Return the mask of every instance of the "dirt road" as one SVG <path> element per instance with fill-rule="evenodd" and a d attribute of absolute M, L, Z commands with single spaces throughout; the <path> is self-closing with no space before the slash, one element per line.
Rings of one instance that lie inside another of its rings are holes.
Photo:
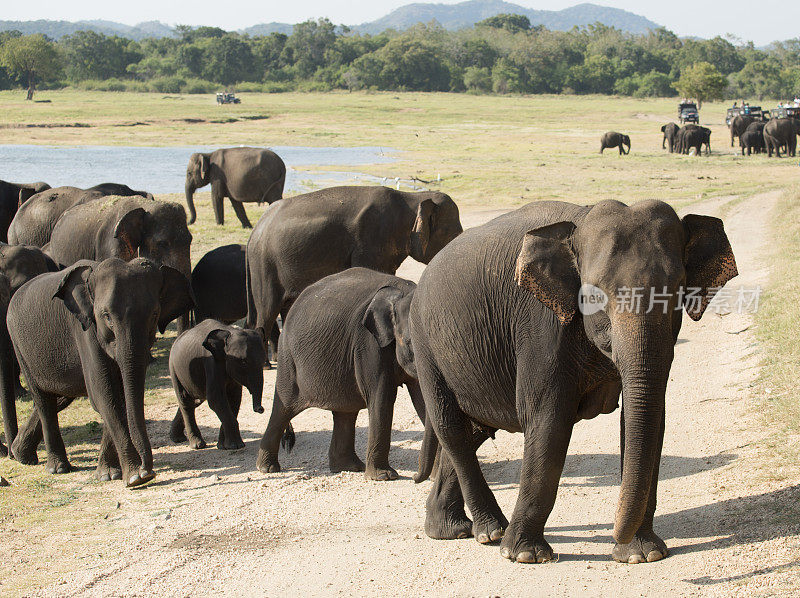
<path fill-rule="evenodd" d="M 267 476 L 253 470 L 258 441 L 268 417 L 243 410 L 241 425 L 247 448 L 232 454 L 210 449 L 195 451 L 171 445 L 166 435 L 173 409 L 149 409 L 156 463 L 164 466 L 152 486 L 133 492 L 103 485 L 109 507 L 98 514 L 98 528 L 113 537 L 113 550 L 86 556 L 87 566 L 34 595 L 142 595 L 175 596 L 261 595 L 502 596 L 567 595 L 661 596 L 799 594 L 800 524 L 783 516 L 785 506 L 800 501 L 798 486 L 771 482 L 761 454 L 750 444 L 763 434 L 759 415 L 753 408 L 759 353 L 748 315 L 707 315 L 699 322 L 684 321 L 667 395 L 667 424 L 655 527 L 670 547 L 671 557 L 655 564 L 623 565 L 611 561 L 611 530 L 618 492 L 618 412 L 576 425 L 555 508 L 545 532 L 559 559 L 547 565 L 519 565 L 502 559 L 497 546 L 481 546 L 473 540 L 434 541 L 423 533 L 424 505 L 430 482 L 415 486 L 411 480 L 423 431 L 403 390 L 395 414 L 391 461 L 404 478 L 393 482 L 366 482 L 361 474 L 331 474 L 326 470 L 331 421 L 329 412 L 307 411 L 293 420 L 298 436 L 294 453 L 280 457 L 286 471 Z M 775 193 L 740 201 L 715 200 L 692 208 L 695 213 L 723 214 L 741 273 L 730 285 L 750 287 L 767 282 L 768 265 L 763 255 Z M 479 451 L 485 473 L 506 515 L 511 513 L 517 492 L 523 436 L 500 433 Z M 216 419 L 206 406 L 197 413 L 206 439 L 215 439 Z M 366 439 L 366 412 L 361 412 L 356 447 L 362 456 Z M 498 212 L 467 214 L 467 224 L 479 224 Z M 406 263 L 400 274 L 417 278 L 420 265 Z M 274 372 L 267 372 L 265 399 L 273 395 Z M 55 535 L 53 541 L 69 543 L 69 535 Z"/>

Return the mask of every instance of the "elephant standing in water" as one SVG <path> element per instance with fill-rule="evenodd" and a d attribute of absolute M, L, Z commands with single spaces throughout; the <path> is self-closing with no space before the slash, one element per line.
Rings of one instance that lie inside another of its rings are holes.
<path fill-rule="evenodd" d="M 442 446 L 439 471 L 427 501 L 426 534 L 443 540 L 474 535 L 480 544 L 502 539 L 502 556 L 521 562 L 551 561 L 554 553 L 544 537 L 545 524 L 554 503 L 574 423 L 616 410 L 621 391 L 622 481 L 614 528 L 614 559 L 631 563 L 659 560 L 668 554 L 665 544 L 652 529 L 665 418 L 665 393 L 684 308 L 693 320 L 699 319 L 718 288 L 737 274 L 734 257 L 720 219 L 689 214 L 681 220 L 670 205 L 651 200 L 630 206 L 617 201 L 605 201 L 589 207 L 560 202 L 534 202 L 462 234 L 436 256 L 423 273 L 411 304 L 410 325 L 416 368 L 426 407 L 426 437 L 434 432 Z M 483 476 L 474 451 L 496 429 L 525 433 L 518 500 L 509 524 Z M 645 298 L 658 293 L 650 311 L 647 302 L 626 301 L 625 289 L 641 289 Z M 431 470 L 435 448 L 420 455 L 421 479 Z M 594 301 L 578 301 L 588 288 Z M 474 520 L 466 518 L 465 502 Z"/>
<path fill-rule="evenodd" d="M 194 153 L 190 158 L 186 173 L 185 192 L 190 215 L 188 224 L 193 224 L 197 218 L 193 199 L 194 193 L 198 188 L 211 184 L 212 202 L 216 223 L 220 225 L 224 223 L 223 199 L 228 197 L 237 216 L 244 228 L 253 228 L 244 209 L 243 202 L 272 203 L 281 199 L 285 182 L 286 168 L 282 159 L 272 151 L 262 148 L 238 147 L 217 150 L 211 153 Z"/>
<path fill-rule="evenodd" d="M 630 137 L 627 135 L 612 131 L 604 134 L 601 138 L 601 144 L 600 153 L 603 153 L 604 149 L 618 147 L 620 155 L 625 155 L 630 153 L 631 144 Z M 627 145 L 627 151 L 623 148 Z"/>
<path fill-rule="evenodd" d="M 282 200 L 267 209 L 251 234 L 247 247 L 247 328 L 260 328 L 268 334 L 279 314 L 284 312 L 303 289 L 324 277 L 352 267 L 361 266 L 393 275 L 407 256 L 426 264 L 448 243 L 462 232 L 458 208 L 448 195 L 438 192 L 402 192 L 383 187 L 355 186 L 330 188 Z"/>
<path fill-rule="evenodd" d="M 666 149 L 666 144 L 668 144 L 669 153 L 673 153 L 675 150 L 675 140 L 680 128 L 677 124 L 671 122 L 661 127 L 661 132 L 663 133 L 662 144 L 662 149 Z"/>
<path fill-rule="evenodd" d="M 32 196 L 43 191 L 50 189 L 48 184 L 41 182 L 26 184 L 16 184 L 0 180 L 0 240 L 5 244 L 8 240 L 8 229 L 19 207 L 23 204 Z"/>

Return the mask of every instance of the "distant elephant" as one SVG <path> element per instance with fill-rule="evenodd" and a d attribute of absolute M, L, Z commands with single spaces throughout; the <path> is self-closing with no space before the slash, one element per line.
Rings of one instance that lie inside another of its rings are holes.
<path fill-rule="evenodd" d="M 663 134 L 662 145 L 662 149 L 665 149 L 665 144 L 668 144 L 669 153 L 674 153 L 675 139 L 677 134 L 681 127 L 676 124 L 671 122 L 661 127 L 661 130 Z"/>
<path fill-rule="evenodd" d="M 330 188 L 282 200 L 268 207 L 252 232 L 247 247 L 247 328 L 271 329 L 279 313 L 284 312 L 304 288 L 326 276 L 353 267 L 362 266 L 393 275 L 407 256 L 426 264 L 449 242 L 462 232 L 458 208 L 448 195 L 438 192 L 402 192 L 384 187 L 355 186 Z"/>
<path fill-rule="evenodd" d="M 216 248 L 206 253 L 197 263 L 191 273 L 192 288 L 195 298 L 194 314 L 196 323 L 211 318 L 227 324 L 232 324 L 246 317 L 247 313 L 246 278 L 246 245 L 232 244 Z"/>
<path fill-rule="evenodd" d="M 195 153 L 190 158 L 186 174 L 185 193 L 190 215 L 189 224 L 193 224 L 197 218 L 193 198 L 195 190 L 211 183 L 212 202 L 216 223 L 220 225 L 224 223 L 223 200 L 228 197 L 237 216 L 244 228 L 252 228 L 242 202 L 272 203 L 281 199 L 285 182 L 286 168 L 282 159 L 269 149 L 246 147 L 218 149 L 211 153 Z"/>
<path fill-rule="evenodd" d="M 740 136 L 755 119 L 752 116 L 739 114 L 733 119 L 729 125 L 731 144 L 732 148 L 734 145 L 734 138 Z"/>
<path fill-rule="evenodd" d="M 124 185 L 113 183 L 104 183 L 87 189 L 82 189 L 74 187 L 57 187 L 37 194 L 20 207 L 13 219 L 8 231 L 9 243 L 17 245 L 32 245 L 38 247 L 43 247 L 48 243 L 55 224 L 63 213 L 73 206 L 91 201 L 100 197 L 111 195 L 124 196 L 131 196 L 138 195 L 153 200 L 152 194 L 142 191 L 135 191 Z"/>
<path fill-rule="evenodd" d="M 670 205 L 659 201 L 645 201 L 629 206 L 617 201 L 603 201 L 591 207 L 544 200 L 530 204 L 463 233 L 436 256 L 423 273 L 411 304 L 410 321 L 414 360 L 426 407 L 426 436 L 434 432 L 441 446 L 438 474 L 428 496 L 425 529 L 429 537 L 445 539 L 473 536 L 482 544 L 502 539 L 501 555 L 516 562 L 545 562 L 554 558 L 543 532 L 554 503 L 572 431 L 578 421 L 614 411 L 622 394 L 621 435 L 622 470 L 620 494 L 613 532 L 613 558 L 626 564 L 658 560 L 667 555 L 666 545 L 652 530 L 665 421 L 665 394 L 684 309 L 693 320 L 700 319 L 717 290 L 737 274 L 735 260 L 721 219 L 690 214 L 680 219 Z M 475 450 L 498 429 L 525 433 L 518 499 L 509 524 L 482 474 Z M 430 472 L 433 450 L 420 455 L 420 468 Z M 465 515 L 465 503 L 473 518 Z"/>
<path fill-rule="evenodd" d="M 185 210 L 181 205 L 173 202 L 156 201 L 136 196 L 125 197 L 109 196 L 72 207 L 61 216 L 53 229 L 47 251 L 58 265 L 67 266 L 83 259 L 102 260 L 113 257 L 128 261 L 138 256 L 172 267 L 182 273 L 188 280 L 191 276 L 190 247 L 193 238 L 187 227 Z M 179 320 L 179 332 L 188 329 L 188 313 Z"/>
<path fill-rule="evenodd" d="M 620 156 L 621 155 L 629 154 L 631 145 L 630 137 L 627 135 L 612 131 L 604 134 L 601 138 L 601 144 L 600 153 L 603 153 L 604 149 L 618 147 Z M 627 151 L 625 151 L 624 146 L 627 146 Z"/>
<path fill-rule="evenodd" d="M 141 258 L 128 262 L 114 258 L 99 262 L 83 260 L 63 271 L 41 275 L 22 286 L 12 298 L 8 310 L 8 329 L 36 409 L 11 444 L 14 457 L 23 464 L 37 464 L 36 448 L 43 435 L 48 454 L 47 469 L 48 473 L 65 473 L 71 470 L 58 423 L 58 413 L 78 397 L 87 396 L 102 418 L 104 426 L 96 475 L 99 480 L 123 479 L 129 488 L 145 483 L 154 477 L 152 451 L 146 428 L 144 412 L 144 393 L 149 354 L 157 329 L 163 332 L 169 322 L 188 309 L 190 302 L 189 280 L 176 270 Z"/>
<path fill-rule="evenodd" d="M 198 449 L 206 446 L 194 415 L 195 409 L 206 400 L 221 422 L 217 445 L 221 449 L 232 450 L 244 448 L 237 419 L 242 397 L 242 386 L 246 387 L 251 395 L 254 411 L 262 414 L 263 371 L 266 360 L 264 337 L 258 332 L 224 324 L 215 320 L 207 319 L 179 336 L 172 346 L 169 358 L 169 370 L 179 407 L 171 425 L 170 438 L 175 443 L 188 441 L 191 448 Z"/>
<path fill-rule="evenodd" d="M 690 149 L 694 148 L 697 156 L 701 155 L 703 146 L 706 146 L 706 155 L 710 155 L 710 136 L 712 132 L 709 128 L 693 124 L 688 124 L 677 132 L 675 146 L 675 151 L 682 154 L 689 154 Z"/>
<path fill-rule="evenodd" d="M 797 139 L 796 135 L 800 135 L 800 119 L 792 118 L 779 118 L 770 120 L 765 126 L 763 130 L 764 141 L 769 157 L 772 157 L 772 152 L 775 151 L 776 157 L 781 158 L 780 151 L 781 146 L 786 146 L 786 153 L 791 156 L 796 156 Z"/>
<path fill-rule="evenodd" d="M 762 153 L 764 149 L 764 141 L 763 132 L 766 122 L 755 121 L 749 125 L 745 131 L 739 136 L 742 155 L 745 155 L 746 149 L 748 157 L 752 153 Z"/>
<path fill-rule="evenodd" d="M 289 310 L 279 345 L 277 377 L 271 417 L 261 442 L 257 462 L 258 469 L 264 473 L 280 471 L 278 452 L 282 436 L 288 431 L 287 447 L 290 451 L 294 436 L 290 420 L 310 406 L 333 411 L 333 431 L 329 453 L 330 471 L 364 471 L 367 479 L 383 481 L 397 479 L 398 474 L 389 464 L 391 427 L 397 388 L 405 383 L 420 418 L 425 421 L 424 403 L 416 380 L 408 324 L 408 311 L 416 284 L 410 281 L 364 268 L 352 268 L 324 278 L 309 286 L 303 291 Z M 355 427 L 358 411 L 367 408 L 369 416 L 369 429 L 366 453 L 366 466 L 355 453 Z"/>
<path fill-rule="evenodd" d="M 23 204 L 33 195 L 51 188 L 48 184 L 41 182 L 26 184 L 16 184 L 0 180 L 0 241 L 5 243 L 8 242 L 8 229 L 19 207 Z"/>

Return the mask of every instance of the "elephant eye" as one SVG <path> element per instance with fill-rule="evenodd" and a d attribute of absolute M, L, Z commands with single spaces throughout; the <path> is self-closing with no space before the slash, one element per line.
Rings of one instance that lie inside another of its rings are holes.
<path fill-rule="evenodd" d="M 113 328 L 113 322 L 110 313 L 106 311 L 104 311 L 102 315 L 106 323 L 109 328 Z"/>

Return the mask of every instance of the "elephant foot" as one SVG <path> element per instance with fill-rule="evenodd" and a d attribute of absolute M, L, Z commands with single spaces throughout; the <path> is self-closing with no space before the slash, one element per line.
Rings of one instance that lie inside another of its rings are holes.
<path fill-rule="evenodd" d="M 130 475 L 127 480 L 126 485 L 129 488 L 140 486 L 150 481 L 155 478 L 155 473 L 151 470 L 144 469 L 140 469 L 137 473 Z"/>
<path fill-rule="evenodd" d="M 470 538 L 473 534 L 473 526 L 472 522 L 466 515 L 463 508 L 457 509 L 445 510 L 426 508 L 425 533 L 429 538 L 444 540 L 461 539 Z"/>
<path fill-rule="evenodd" d="M 182 428 L 179 430 L 172 429 L 170 432 L 169 437 L 172 442 L 176 444 L 180 444 L 187 441 L 187 436 Z"/>
<path fill-rule="evenodd" d="M 105 465 L 98 465 L 98 466 L 95 472 L 95 476 L 97 480 L 101 481 L 122 480 L 122 470 L 117 467 L 112 467 Z"/>
<path fill-rule="evenodd" d="M 29 465 L 37 465 L 39 462 L 36 447 L 30 448 L 26 446 L 23 446 L 22 442 L 15 440 L 10 447 L 10 456 L 22 464 Z"/>
<path fill-rule="evenodd" d="M 276 473 L 282 471 L 276 455 L 274 456 L 260 448 L 259 450 L 256 465 L 257 469 L 262 473 Z"/>
<path fill-rule="evenodd" d="M 233 434 L 226 435 L 221 427 L 220 429 L 217 444 L 217 448 L 221 450 L 237 450 L 245 448 L 245 445 L 238 430 Z"/>
<path fill-rule="evenodd" d="M 51 474 L 61 474 L 70 473 L 72 469 L 71 465 L 66 457 L 48 457 L 46 468 L 46 471 Z"/>
<path fill-rule="evenodd" d="M 188 439 L 189 448 L 197 450 L 201 449 L 206 448 L 207 445 L 203 438 L 199 436 L 190 436 Z"/>
<path fill-rule="evenodd" d="M 623 563 L 634 564 L 658 561 L 669 555 L 665 542 L 655 534 L 652 530 L 644 531 L 640 530 L 629 544 L 616 544 L 613 549 L 612 556 L 615 561 Z"/>
<path fill-rule="evenodd" d="M 393 468 L 387 465 L 386 467 L 368 467 L 365 471 L 365 475 L 366 479 L 376 481 L 390 481 L 398 479 L 399 475 Z"/>
<path fill-rule="evenodd" d="M 544 538 L 542 534 L 533 534 L 516 531 L 516 527 L 512 524 L 506 531 L 502 541 L 501 554 L 504 558 L 521 563 L 545 563 L 553 560 L 554 554 L 552 548 Z"/>
<path fill-rule="evenodd" d="M 499 540 L 504 537 L 505 530 L 508 526 L 508 522 L 504 515 L 498 509 L 498 513 L 480 518 L 476 518 L 473 523 L 473 535 L 480 544 L 488 544 Z"/>
<path fill-rule="evenodd" d="M 329 468 L 332 473 L 338 473 L 343 471 L 354 472 L 364 472 L 366 469 L 365 465 L 355 453 L 344 456 L 329 456 Z"/>

